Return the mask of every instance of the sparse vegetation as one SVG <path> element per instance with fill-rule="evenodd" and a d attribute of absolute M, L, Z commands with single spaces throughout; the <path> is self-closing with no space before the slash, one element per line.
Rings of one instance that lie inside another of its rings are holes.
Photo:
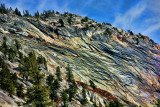
<path fill-rule="evenodd" d="M 123 107 L 123 104 L 118 101 L 111 101 L 110 103 L 105 106 L 107 107 Z"/>
<path fill-rule="evenodd" d="M 88 22 L 89 18 L 87 16 L 81 19 L 81 23 Z"/>
<path fill-rule="evenodd" d="M 96 89 L 96 86 L 92 80 L 88 81 L 90 82 L 90 86 L 94 89 Z"/>
<path fill-rule="evenodd" d="M 0 87 L 4 90 L 8 91 L 9 95 L 11 96 L 15 94 L 15 90 L 17 82 L 17 74 L 14 73 L 14 74 L 10 72 L 9 67 L 8 69 L 8 64 L 6 63 L 2 60 L 1 63 L 2 70 L 0 72 Z"/>
<path fill-rule="evenodd" d="M 18 8 L 15 9 L 15 14 L 19 16 L 22 16 L 20 10 L 19 12 Z"/>
<path fill-rule="evenodd" d="M 62 25 L 59 27 L 64 27 L 64 23 L 62 19 L 59 19 L 59 23 Z"/>
<path fill-rule="evenodd" d="M 66 91 L 63 91 L 62 94 L 63 103 L 64 103 L 62 107 L 68 107 L 68 101 L 69 99 L 67 94 Z"/>
<path fill-rule="evenodd" d="M 40 16 L 38 9 L 36 13 L 35 12 L 35 17 L 38 19 Z"/>
<path fill-rule="evenodd" d="M 81 104 L 84 105 L 88 103 L 86 92 L 86 88 L 85 90 L 84 85 L 82 91 L 82 96 L 83 98 L 81 100 Z"/>
<path fill-rule="evenodd" d="M 130 30 L 128 30 L 128 32 L 130 35 L 134 35 L 134 33 Z"/>
<path fill-rule="evenodd" d="M 108 28 L 107 27 L 104 33 L 110 35 L 112 35 L 112 31 Z"/>
<path fill-rule="evenodd" d="M 56 69 L 57 80 L 58 79 L 60 81 L 62 81 L 60 68 L 59 65 Z"/>

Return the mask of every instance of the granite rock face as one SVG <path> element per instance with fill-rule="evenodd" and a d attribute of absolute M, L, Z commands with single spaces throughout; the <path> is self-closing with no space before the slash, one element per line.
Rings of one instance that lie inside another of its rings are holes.
<path fill-rule="evenodd" d="M 160 98 L 160 94 L 158 90 L 160 90 L 160 46 L 146 36 L 141 35 L 137 34 L 131 35 L 123 30 L 115 27 L 99 23 L 89 19 L 89 22 L 82 23 L 80 21 L 83 17 L 75 15 L 72 17 L 73 22 L 71 26 L 67 22 L 67 18 L 62 15 L 57 15 L 47 18 L 42 17 L 38 20 L 34 18 L 24 18 L 16 16 L 12 17 L 5 15 L 0 15 L 0 19 L 8 20 L 5 22 L 1 22 L 0 27 L 0 43 L 2 43 L 2 37 L 6 36 L 10 42 L 8 44 L 12 42 L 13 39 L 18 39 L 21 43 L 23 47 L 23 52 L 24 54 L 30 51 L 35 50 L 36 54 L 44 56 L 47 60 L 48 67 L 48 71 L 55 74 L 55 68 L 58 66 L 62 67 L 62 71 L 66 72 L 64 69 L 67 64 L 70 64 L 74 73 L 76 81 L 80 81 L 89 84 L 89 80 L 93 80 L 97 87 L 106 91 L 110 93 L 115 97 L 123 101 L 128 101 L 133 104 L 138 105 L 148 106 L 150 107 L 154 105 L 153 100 Z M 107 102 L 107 98 L 104 97 L 91 91 L 87 94 L 89 98 L 93 98 L 92 100 L 98 104 L 104 106 Z M 59 18 L 63 19 L 65 27 L 60 27 L 58 22 Z M 86 23 L 90 26 L 91 24 L 95 26 L 93 27 L 85 28 Z M 110 30 L 112 34 L 106 33 L 106 28 Z M 15 22 L 18 25 L 14 25 Z"/>

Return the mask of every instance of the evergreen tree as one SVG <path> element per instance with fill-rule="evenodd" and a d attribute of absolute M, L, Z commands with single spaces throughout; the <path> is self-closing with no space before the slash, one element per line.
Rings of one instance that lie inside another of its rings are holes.
<path fill-rule="evenodd" d="M 9 47 L 8 48 L 6 41 L 7 43 L 7 38 L 5 37 L 3 37 L 3 43 L 1 47 L 1 50 L 5 56 L 5 58 L 8 53 Z"/>
<path fill-rule="evenodd" d="M 82 95 L 83 99 L 81 101 L 82 106 L 83 105 L 87 104 L 88 100 L 87 99 L 86 91 L 84 87 L 83 87 L 82 91 Z"/>
<path fill-rule="evenodd" d="M 60 84 L 58 80 L 56 79 L 55 78 L 53 85 L 52 84 L 53 89 L 55 89 L 56 90 L 60 88 Z"/>
<path fill-rule="evenodd" d="M 64 23 L 62 19 L 59 19 L 59 23 L 61 24 L 61 27 L 64 27 Z"/>
<path fill-rule="evenodd" d="M 63 91 L 62 94 L 63 103 L 64 103 L 63 107 L 68 107 L 68 99 L 69 99 L 67 94 L 66 91 Z"/>
<path fill-rule="evenodd" d="M 90 86 L 94 89 L 96 89 L 96 86 L 92 80 L 88 81 L 90 82 Z"/>
<path fill-rule="evenodd" d="M 15 14 L 19 16 L 22 16 L 20 10 L 19 12 L 18 8 L 15 9 Z"/>
<path fill-rule="evenodd" d="M 28 77 L 30 76 L 31 70 L 31 65 L 29 57 L 24 57 L 26 58 L 22 59 L 20 64 L 19 65 L 19 69 L 17 70 L 19 70 L 21 75 L 23 76 L 23 80 L 26 79 L 24 80 L 28 81 Z"/>
<path fill-rule="evenodd" d="M 56 14 L 55 13 L 54 9 L 53 11 L 52 9 L 52 15 Z"/>
<path fill-rule="evenodd" d="M 58 79 L 60 81 L 62 81 L 60 68 L 59 65 L 56 69 L 57 80 Z"/>
<path fill-rule="evenodd" d="M 71 69 L 69 63 L 66 68 L 67 74 L 67 81 L 73 83 L 75 82 L 74 77 L 74 76 Z"/>
<path fill-rule="evenodd" d="M 24 92 L 24 88 L 23 84 L 18 84 L 17 89 L 17 96 L 23 98 L 24 98 L 24 93 L 23 90 Z"/>
<path fill-rule="evenodd" d="M 60 14 L 57 10 L 56 13 L 56 14 Z"/>
<path fill-rule="evenodd" d="M 69 102 L 73 101 L 72 100 L 75 96 L 77 92 L 77 87 L 71 87 L 65 91 L 68 93 L 69 97 Z"/>
<path fill-rule="evenodd" d="M 109 107 L 123 107 L 123 103 L 122 105 L 119 101 L 111 101 L 108 106 Z"/>
<path fill-rule="evenodd" d="M 0 67 L 1 69 L 4 63 L 4 61 L 2 57 L 0 55 Z"/>
<path fill-rule="evenodd" d="M 46 59 L 42 56 L 40 56 L 37 58 L 38 64 L 43 64 L 44 65 L 46 70 L 47 70 L 47 64 Z"/>
<path fill-rule="evenodd" d="M 8 56 L 10 61 L 14 61 L 15 55 L 16 57 L 16 53 L 11 47 L 8 52 Z"/>
<path fill-rule="evenodd" d="M 7 8 L 6 10 L 5 4 L 1 4 L 0 9 L 0 13 L 4 14 L 3 13 L 5 14 L 8 13 Z"/>
<path fill-rule="evenodd" d="M 57 92 L 55 89 L 51 89 L 50 92 L 50 97 L 52 101 L 53 99 L 56 103 L 58 101 L 58 97 Z"/>
<path fill-rule="evenodd" d="M 130 35 L 134 35 L 134 33 L 130 30 L 128 30 L 128 32 Z"/>
<path fill-rule="evenodd" d="M 112 34 L 111 30 L 108 28 L 107 27 L 104 33 L 110 35 Z"/>
<path fill-rule="evenodd" d="M 27 89 L 27 95 L 28 99 L 27 100 L 27 104 L 31 104 L 36 107 L 46 107 L 52 104 L 50 100 L 49 99 L 49 91 L 46 87 L 41 85 L 41 86 L 32 85 L 34 86 L 32 87 Z"/>
<path fill-rule="evenodd" d="M 70 16 L 67 20 L 70 26 L 72 24 L 72 20 Z"/>
<path fill-rule="evenodd" d="M 156 107 L 160 107 L 160 99 L 158 99 L 156 105 L 158 106 Z"/>
<path fill-rule="evenodd" d="M 39 11 L 37 10 L 36 14 L 35 12 L 35 17 L 38 19 L 40 15 L 39 16 Z"/>
<path fill-rule="evenodd" d="M 23 11 L 23 16 L 27 17 L 31 16 L 28 10 L 24 10 L 26 11 Z"/>
<path fill-rule="evenodd" d="M 8 91 L 10 96 L 12 96 L 14 94 L 16 82 L 17 80 L 17 75 L 15 74 L 10 73 L 10 71 L 8 67 L 7 63 L 4 62 L 2 65 L 2 69 L 0 73 L 0 87 L 4 90 Z"/>
<path fill-rule="evenodd" d="M 48 86 L 51 86 L 52 85 L 54 80 L 54 76 L 50 74 L 51 75 L 47 76 L 46 82 Z"/>
<path fill-rule="evenodd" d="M 54 80 L 54 76 L 50 74 L 47 78 L 46 81 L 46 82 L 48 86 L 49 88 L 50 86 L 50 97 L 52 101 L 53 99 L 56 103 L 58 100 L 58 96 L 56 90 L 58 86 L 59 89 L 60 86 L 57 80 L 56 79 L 56 83 Z M 54 81 L 54 82 L 53 83 L 53 81 Z M 57 84 L 58 84 L 58 85 L 57 86 Z"/>
<path fill-rule="evenodd" d="M 38 68 L 38 62 L 36 58 L 36 56 L 34 52 L 30 52 L 32 53 L 29 53 L 29 57 L 31 65 L 31 78 L 33 85 L 33 87 L 29 88 L 27 92 L 28 98 L 27 103 L 29 103 L 33 105 L 34 106 L 38 107 L 42 107 L 51 105 L 51 102 L 49 98 L 49 90 L 44 84 L 43 86 L 44 75 L 40 73 L 39 69 Z"/>
<path fill-rule="evenodd" d="M 20 60 L 21 59 L 23 59 L 23 53 L 22 52 L 18 52 Z"/>
<path fill-rule="evenodd" d="M 20 43 L 16 38 L 15 41 L 15 45 L 17 50 L 20 51 L 18 50 L 22 49 L 22 47 Z"/>

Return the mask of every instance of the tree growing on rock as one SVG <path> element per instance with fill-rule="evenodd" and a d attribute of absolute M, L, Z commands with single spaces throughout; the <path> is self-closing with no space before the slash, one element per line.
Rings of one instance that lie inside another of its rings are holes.
<path fill-rule="evenodd" d="M 128 32 L 130 35 L 134 35 L 134 33 L 130 30 L 128 30 Z"/>
<path fill-rule="evenodd" d="M 62 81 L 60 68 L 59 65 L 56 69 L 56 75 L 58 80 L 61 81 Z"/>
<path fill-rule="evenodd" d="M 67 74 L 67 81 L 71 83 L 74 83 L 75 82 L 74 77 L 74 76 L 71 69 L 69 63 L 66 68 Z"/>
<path fill-rule="evenodd" d="M 85 88 L 83 87 L 82 91 L 82 95 L 81 104 L 84 105 L 88 103 L 86 92 Z"/>
<path fill-rule="evenodd" d="M 88 81 L 90 82 L 90 86 L 94 89 L 96 89 L 96 86 L 92 80 Z"/>
<path fill-rule="evenodd" d="M 24 17 L 28 17 L 31 16 L 28 10 L 24 10 L 26 11 L 23 11 L 23 15 Z"/>
<path fill-rule="evenodd" d="M 15 14 L 19 16 L 22 16 L 20 10 L 19 12 L 18 8 L 15 9 Z"/>
<path fill-rule="evenodd" d="M 75 96 L 77 92 L 77 87 L 71 87 L 65 91 L 68 93 L 69 97 L 69 102 L 73 101 L 72 100 Z"/>
<path fill-rule="evenodd" d="M 68 107 L 68 99 L 69 99 L 67 94 L 66 91 L 63 91 L 62 94 L 63 104 L 65 104 L 61 107 Z"/>
<path fill-rule="evenodd" d="M 13 40 L 15 41 L 15 45 L 17 50 L 20 51 L 18 50 L 22 49 L 22 47 L 20 43 L 17 39 Z"/>
<path fill-rule="evenodd" d="M 104 33 L 110 35 L 108 36 L 112 35 L 112 33 L 110 29 L 108 28 L 107 27 Z"/>
<path fill-rule="evenodd" d="M 39 16 L 39 11 L 37 10 L 36 14 L 35 12 L 35 17 L 38 19 L 40 15 Z"/>
<path fill-rule="evenodd" d="M 64 23 L 62 19 L 58 19 L 60 20 L 58 21 L 61 25 L 61 27 L 64 27 Z"/>
<path fill-rule="evenodd" d="M 23 98 L 24 98 L 24 93 L 23 90 L 24 92 L 24 88 L 23 84 L 18 84 L 17 89 L 17 96 Z"/>
<path fill-rule="evenodd" d="M 4 62 L 3 61 L 2 68 L 2 69 L 0 73 L 0 87 L 4 90 L 8 91 L 10 96 L 11 96 L 16 93 L 14 93 L 15 91 L 15 87 L 17 83 L 16 84 L 17 79 L 17 75 L 10 72 L 9 67 L 8 69 L 8 64 Z"/>
<path fill-rule="evenodd" d="M 4 14 L 3 13 L 5 14 L 8 13 L 7 8 L 6 10 L 5 4 L 1 4 L 0 9 L 0 13 Z"/>
<path fill-rule="evenodd" d="M 31 80 L 33 84 L 33 86 L 29 88 L 28 87 L 27 94 L 27 103 L 37 107 L 44 107 L 48 106 L 52 104 L 50 99 L 49 98 L 49 90 L 43 82 L 44 82 L 44 76 L 40 71 L 38 68 L 38 62 L 36 58 L 36 56 L 34 52 L 30 52 L 32 53 L 29 53 L 29 57 L 31 65 Z"/>

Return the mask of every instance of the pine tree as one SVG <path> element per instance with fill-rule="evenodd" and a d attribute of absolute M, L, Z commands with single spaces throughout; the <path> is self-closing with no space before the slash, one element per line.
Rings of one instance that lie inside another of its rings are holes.
<path fill-rule="evenodd" d="M 72 20 L 70 16 L 67 20 L 70 26 L 72 24 Z"/>
<path fill-rule="evenodd" d="M 28 10 L 24 10 L 26 11 L 23 11 L 23 16 L 27 17 L 31 16 Z"/>
<path fill-rule="evenodd" d="M 28 98 L 27 102 L 29 105 L 29 103 L 33 105 L 33 106 L 40 107 L 48 106 L 52 104 L 49 98 L 49 90 L 44 84 L 43 86 L 44 75 L 40 73 L 39 69 L 38 68 L 38 62 L 36 58 L 36 56 L 34 52 L 30 52 L 32 53 L 29 53 L 29 57 L 31 65 L 31 78 L 33 85 L 33 87 L 29 88 L 27 92 Z"/>
<path fill-rule="evenodd" d="M 58 79 L 60 81 L 62 81 L 60 68 L 59 65 L 56 69 L 57 80 Z"/>
<path fill-rule="evenodd" d="M 15 9 L 15 14 L 19 16 L 22 16 L 20 10 L 19 12 L 18 8 Z"/>
<path fill-rule="evenodd" d="M 23 84 L 18 84 L 17 89 L 17 96 L 23 98 L 24 98 L 24 93 L 23 90 L 24 92 L 24 88 Z"/>
<path fill-rule="evenodd" d="M 35 17 L 38 19 L 40 15 L 39 16 L 39 11 L 37 10 L 36 14 L 35 12 Z"/>
<path fill-rule="evenodd" d="M 17 75 L 15 74 L 10 73 L 10 71 L 8 67 L 7 63 L 4 62 L 2 65 L 2 69 L 0 73 L 0 87 L 4 90 L 8 91 L 10 96 L 12 96 L 13 95 L 15 90 L 15 86 L 17 83 L 16 84 L 17 79 Z"/>
<path fill-rule="evenodd" d="M 92 80 L 88 81 L 90 82 L 90 86 L 94 89 L 96 89 L 96 86 Z"/>
<path fill-rule="evenodd" d="M 27 104 L 31 104 L 36 107 L 46 107 L 52 104 L 49 98 L 49 91 L 45 86 L 39 85 L 40 86 L 33 85 L 33 87 L 27 89 L 27 95 L 28 99 L 27 100 Z"/>
<path fill-rule="evenodd" d="M 51 75 L 47 76 L 46 82 L 48 86 L 51 86 L 52 85 L 54 80 L 54 76 L 50 74 Z"/>
<path fill-rule="evenodd" d="M 4 61 L 2 57 L 0 55 L 0 67 L 1 69 L 4 63 Z"/>
<path fill-rule="evenodd" d="M 69 102 L 73 101 L 72 100 L 75 96 L 77 92 L 77 87 L 71 87 L 65 91 L 68 93 L 69 97 Z"/>
<path fill-rule="evenodd" d="M 16 38 L 15 41 L 15 45 L 17 50 L 20 51 L 18 50 L 22 49 L 22 47 L 20 43 Z"/>
<path fill-rule="evenodd" d="M 5 37 L 3 37 L 3 43 L 1 47 L 1 50 L 5 56 L 5 58 L 8 53 L 9 47 L 8 48 L 6 41 L 7 43 L 7 38 Z"/>
<path fill-rule="evenodd" d="M 123 107 L 123 103 L 122 105 L 119 101 L 112 101 L 109 103 L 109 107 Z"/>
<path fill-rule="evenodd" d="M 68 99 L 69 99 L 67 94 L 66 91 L 63 91 L 62 94 L 63 103 L 64 103 L 63 107 L 68 107 Z"/>
<path fill-rule="evenodd" d="M 28 81 L 28 77 L 30 76 L 31 72 L 31 65 L 29 57 L 24 57 L 26 58 L 22 59 L 20 64 L 19 65 L 19 69 L 17 70 L 19 70 L 21 75 L 23 76 L 23 80 L 26 79 L 24 80 Z"/>
<path fill-rule="evenodd" d="M 59 19 L 59 23 L 61 24 L 61 27 L 64 27 L 64 23 L 62 19 Z"/>
<path fill-rule="evenodd" d="M 87 99 L 86 91 L 84 87 L 83 87 L 82 91 L 82 95 L 83 99 L 81 101 L 82 106 L 83 105 L 87 104 L 88 100 Z"/>
<path fill-rule="evenodd" d="M 58 80 L 56 79 L 55 78 L 53 85 L 52 84 L 53 88 L 53 89 L 58 90 L 60 88 L 60 84 Z"/>
<path fill-rule="evenodd" d="M 50 92 L 50 97 L 52 101 L 53 99 L 56 103 L 58 101 L 58 97 L 57 92 L 55 89 L 51 89 Z"/>
<path fill-rule="evenodd" d="M 74 76 L 71 69 L 69 63 L 66 68 L 67 74 L 67 81 L 72 83 L 75 82 L 74 77 Z"/>
<path fill-rule="evenodd" d="M 14 61 L 15 55 L 16 57 L 16 53 L 11 47 L 8 52 L 8 56 L 10 61 Z"/>
<path fill-rule="evenodd" d="M 8 13 L 7 8 L 6 10 L 5 4 L 1 4 L 0 11 L 0 13 L 4 14 L 3 13 L 5 14 Z"/>

